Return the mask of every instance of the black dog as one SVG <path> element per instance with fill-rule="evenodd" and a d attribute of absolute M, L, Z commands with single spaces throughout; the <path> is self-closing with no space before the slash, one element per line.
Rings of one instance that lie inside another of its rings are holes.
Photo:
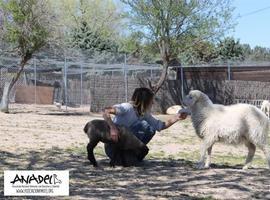
<path fill-rule="evenodd" d="M 92 120 L 86 124 L 84 128 L 84 132 L 88 135 L 89 141 L 87 146 L 88 158 L 91 163 L 94 167 L 97 167 L 97 163 L 93 151 L 96 146 L 100 141 L 107 144 L 112 144 L 113 152 L 112 158 L 109 164 L 114 168 L 117 156 L 119 154 L 123 166 L 128 166 L 128 163 L 126 163 L 126 159 L 124 153 L 126 150 L 130 151 L 134 153 L 138 159 L 138 161 L 142 161 L 149 151 L 148 147 L 135 136 L 126 128 L 121 126 L 116 126 L 119 130 L 119 138 L 118 142 L 113 142 L 110 136 L 110 128 L 108 124 L 105 120 Z"/>

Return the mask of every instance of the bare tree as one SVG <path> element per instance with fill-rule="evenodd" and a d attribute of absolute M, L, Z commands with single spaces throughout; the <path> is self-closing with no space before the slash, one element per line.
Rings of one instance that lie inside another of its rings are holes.
<path fill-rule="evenodd" d="M 196 45 L 196 42 L 199 42 L 203 40 L 214 40 L 224 35 L 224 33 L 233 27 L 232 20 L 231 22 L 233 9 L 231 6 L 231 0 L 122 0 L 122 2 L 128 5 L 128 16 L 129 14 L 131 24 L 133 28 L 141 30 L 144 34 L 145 39 L 157 44 L 163 64 L 163 70 L 160 79 L 155 85 L 149 84 L 153 91 L 156 93 L 160 88 L 164 82 L 167 76 L 167 70 L 172 59 L 176 58 L 178 53 L 183 51 L 191 45 Z"/>

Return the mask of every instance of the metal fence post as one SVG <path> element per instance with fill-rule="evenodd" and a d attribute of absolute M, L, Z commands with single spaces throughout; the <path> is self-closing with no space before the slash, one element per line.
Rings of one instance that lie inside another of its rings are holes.
<path fill-rule="evenodd" d="M 34 60 L 34 77 L 35 91 L 35 105 L 37 102 L 37 69 L 36 62 L 36 58 L 34 58 L 33 62 Z"/>
<path fill-rule="evenodd" d="M 2 73 L 3 75 L 2 68 L 1 66 L 0 71 L 0 86 L 1 88 L 1 84 L 3 83 L 3 78 Z"/>
<path fill-rule="evenodd" d="M 184 80 L 183 72 L 183 68 L 181 64 L 180 68 L 180 72 L 181 84 L 181 91 L 182 101 L 184 97 L 184 82 L 183 78 Z"/>
<path fill-rule="evenodd" d="M 124 56 L 124 75 L 125 89 L 125 100 L 127 103 L 128 99 L 128 86 L 127 73 L 126 58 L 126 53 Z"/>
<path fill-rule="evenodd" d="M 92 69 L 93 73 L 93 90 L 92 94 L 90 98 L 91 98 L 90 101 L 91 101 L 90 104 L 90 112 L 91 112 L 93 104 L 92 105 L 93 101 L 94 99 L 95 101 L 95 95 L 96 81 L 96 77 L 95 64 Z M 91 94 L 91 91 L 90 92 Z"/>
<path fill-rule="evenodd" d="M 83 81 L 83 65 L 84 64 L 80 63 L 81 76 L 80 79 L 81 77 L 80 82 L 80 104 L 82 107 L 83 100 L 82 99 L 82 95 Z"/>
<path fill-rule="evenodd" d="M 231 78 L 231 67 L 229 62 L 227 62 L 227 67 L 228 79 L 230 82 Z"/>
<path fill-rule="evenodd" d="M 64 65 L 64 80 L 65 94 L 65 102 L 66 112 L 67 110 L 67 60 L 65 56 Z"/>
<path fill-rule="evenodd" d="M 91 72 L 90 72 L 88 76 L 86 77 L 89 78 L 89 96 L 90 100 L 89 104 L 90 104 L 89 108 L 89 112 L 93 111 L 92 110 L 92 101 L 94 94 L 94 86 L 93 88 L 94 84 L 92 86 L 91 80 L 91 76 L 93 75 L 94 76 L 94 74 L 91 74 L 93 73 L 94 69 L 95 68 L 90 69 L 93 71 Z M 92 87 L 92 90 L 91 88 Z"/>

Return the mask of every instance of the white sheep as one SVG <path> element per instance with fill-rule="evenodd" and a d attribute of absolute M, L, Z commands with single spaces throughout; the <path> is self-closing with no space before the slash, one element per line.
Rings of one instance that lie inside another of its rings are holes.
<path fill-rule="evenodd" d="M 207 95 L 197 90 L 193 90 L 184 98 L 184 104 L 190 109 L 192 122 L 198 136 L 203 139 L 201 150 L 201 156 L 197 168 L 208 168 L 210 165 L 212 148 L 215 142 L 223 142 L 229 144 L 237 145 L 243 143 L 248 147 L 248 154 L 243 169 L 247 169 L 253 159 L 255 153 L 256 147 L 260 148 L 265 154 L 269 166 L 270 168 L 270 151 L 268 145 L 267 139 L 269 128 L 269 123 L 267 118 L 262 111 L 254 106 L 246 104 L 237 104 L 228 106 L 213 104 Z"/>
<path fill-rule="evenodd" d="M 270 118 L 270 102 L 268 100 L 264 100 L 261 105 L 261 110 L 265 113 L 268 118 Z"/>

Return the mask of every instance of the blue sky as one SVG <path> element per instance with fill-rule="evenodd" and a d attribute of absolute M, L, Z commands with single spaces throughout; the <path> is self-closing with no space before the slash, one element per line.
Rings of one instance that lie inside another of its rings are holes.
<path fill-rule="evenodd" d="M 270 8 L 264 10 L 250 15 L 244 16 L 238 19 L 238 24 L 236 25 L 234 33 L 232 33 L 233 37 L 240 39 L 240 43 L 248 43 L 253 47 L 257 45 L 270 48 Z M 234 0 L 235 14 L 245 15 L 246 14 L 258 10 L 262 8 L 270 7 L 270 0 Z"/>
<path fill-rule="evenodd" d="M 257 45 L 270 48 L 270 0 L 232 0 L 234 8 L 235 6 L 234 15 L 235 17 L 251 13 L 258 10 L 268 7 L 267 9 L 260 11 L 256 13 L 241 17 L 237 19 L 237 23 L 234 32 L 229 33 L 229 36 L 232 36 L 237 39 L 240 39 L 240 42 L 250 44 L 251 47 L 255 47 Z M 120 0 L 114 0 L 117 4 L 120 3 Z"/>

